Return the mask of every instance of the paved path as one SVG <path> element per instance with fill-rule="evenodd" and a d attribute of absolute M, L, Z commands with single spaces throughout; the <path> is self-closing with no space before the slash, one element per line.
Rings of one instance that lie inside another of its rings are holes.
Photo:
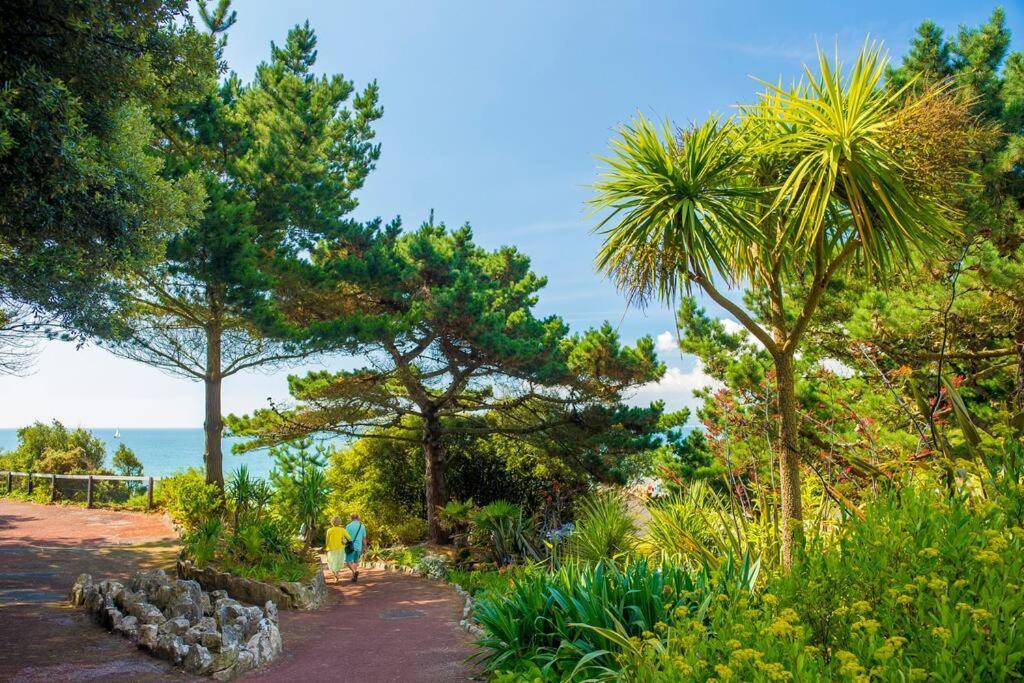
<path fill-rule="evenodd" d="M 95 576 L 128 578 L 136 571 L 157 566 L 173 568 L 177 548 L 174 531 L 159 515 L 43 505 L 0 499 L 0 641 L 5 652 L 0 658 L 0 681 L 185 680 L 181 674 L 165 663 L 138 651 L 119 635 L 110 634 L 95 625 L 82 611 L 70 608 L 65 599 L 78 573 L 87 572 Z"/>
<path fill-rule="evenodd" d="M 0 499 L 0 642 L 6 653 L 0 657 L 0 681 L 87 681 L 190 680 L 182 672 L 133 648 L 125 639 L 100 629 L 80 611 L 68 607 L 65 597 L 76 576 L 84 571 L 100 577 L 129 578 L 135 571 L 160 566 L 172 570 L 177 546 L 173 531 L 159 515 L 43 505 Z M 416 681 L 466 681 L 474 672 L 464 661 L 473 651 L 470 637 L 457 627 L 463 605 L 451 588 L 407 575 L 364 569 L 359 584 L 328 584 L 331 590 L 328 607 L 316 612 L 281 611 L 280 620 L 285 652 L 273 666 L 250 677 L 267 681 L 318 680 L 363 682 Z"/>
<path fill-rule="evenodd" d="M 283 657 L 253 678 L 267 681 L 442 682 L 469 680 L 475 671 L 464 662 L 474 651 L 471 637 L 458 627 L 463 603 L 451 587 L 409 575 L 363 569 L 358 584 L 329 582 L 330 602 L 326 608 L 315 612 L 280 612 L 280 626 L 284 642 Z"/>

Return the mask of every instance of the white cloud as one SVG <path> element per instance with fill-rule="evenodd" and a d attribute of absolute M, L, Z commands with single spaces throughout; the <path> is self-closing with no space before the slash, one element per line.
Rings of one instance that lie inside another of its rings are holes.
<path fill-rule="evenodd" d="M 723 326 L 726 332 L 730 334 L 735 334 L 741 332 L 746 332 L 746 337 L 747 341 L 762 349 L 765 346 L 743 326 L 734 320 L 727 318 L 723 318 L 718 320 Z"/>
<path fill-rule="evenodd" d="M 677 410 L 683 407 L 695 408 L 699 403 L 693 396 L 694 390 L 712 386 L 718 386 L 718 382 L 704 372 L 703 367 L 699 359 L 693 369 L 688 372 L 677 366 L 670 366 L 659 381 L 646 384 L 639 387 L 628 402 L 634 405 L 646 405 L 655 400 L 665 400 L 667 410 Z"/>
<path fill-rule="evenodd" d="M 845 378 L 853 377 L 855 371 L 854 369 L 835 359 L 829 358 L 824 358 L 819 363 L 820 366 L 840 377 Z"/>
<path fill-rule="evenodd" d="M 663 352 L 673 351 L 678 349 L 676 337 L 671 331 L 666 331 L 656 336 L 656 350 Z"/>
<path fill-rule="evenodd" d="M 735 334 L 746 329 L 740 323 L 728 318 L 723 318 L 718 321 L 723 325 L 726 332 L 730 334 Z"/>

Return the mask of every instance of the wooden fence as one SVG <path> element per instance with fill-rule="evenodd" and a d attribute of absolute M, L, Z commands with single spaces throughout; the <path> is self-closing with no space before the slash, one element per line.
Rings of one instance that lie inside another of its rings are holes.
<path fill-rule="evenodd" d="M 51 488 L 51 502 L 56 500 L 58 480 L 86 480 L 86 506 L 92 509 L 94 500 L 94 481 L 143 482 L 147 484 L 147 510 L 151 510 L 153 506 L 154 484 L 160 477 L 80 474 L 60 474 L 10 471 L 0 471 L 0 477 L 6 479 L 6 491 L 8 495 L 13 492 L 13 477 L 27 477 L 27 492 L 31 495 L 35 483 L 39 481 L 49 481 Z"/>

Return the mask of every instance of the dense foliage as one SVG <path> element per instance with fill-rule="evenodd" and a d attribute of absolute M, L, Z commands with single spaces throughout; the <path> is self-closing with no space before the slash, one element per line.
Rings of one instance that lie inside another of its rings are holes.
<path fill-rule="evenodd" d="M 444 538 L 437 511 L 450 498 L 446 488 L 450 443 L 461 435 L 499 434 L 566 445 L 566 452 L 605 461 L 607 469 L 630 454 L 653 448 L 664 408 L 659 402 L 644 408 L 628 408 L 621 403 L 624 391 L 660 377 L 665 368 L 655 358 L 653 341 L 647 336 L 632 346 L 623 345 L 609 325 L 571 336 L 565 323 L 555 316 L 537 318 L 532 311 L 545 280 L 532 272 L 528 258 L 510 246 L 489 252 L 473 243 L 469 226 L 454 231 L 430 221 L 417 230 L 397 237 L 381 258 L 391 276 L 362 286 L 358 291 L 370 321 L 351 349 L 367 356 L 367 366 L 337 373 L 325 371 L 288 379 L 295 404 L 260 410 L 250 417 L 228 417 L 233 433 L 253 437 L 249 447 L 285 442 L 323 432 L 419 444 L 423 458 L 425 510 L 431 541 Z"/>
<path fill-rule="evenodd" d="M 252 83 L 245 83 L 233 72 L 220 81 L 210 77 L 196 97 L 180 103 L 163 122 L 161 143 L 166 175 L 174 179 L 195 178 L 201 182 L 206 199 L 200 219 L 166 236 L 163 259 L 149 268 L 134 270 L 123 283 L 132 290 L 130 303 L 122 309 L 122 324 L 104 341 L 113 352 L 202 383 L 205 389 L 206 471 L 210 482 L 223 486 L 221 385 L 224 379 L 242 371 L 292 362 L 310 351 L 291 333 L 302 324 L 301 310 L 316 293 L 321 276 L 307 254 L 320 249 L 355 251 L 375 233 L 375 224 L 364 226 L 345 217 L 357 206 L 354 195 L 372 169 L 379 154 L 372 123 L 381 116 L 375 83 L 359 91 L 340 75 L 321 77 L 315 73 L 317 36 L 307 23 L 290 30 L 283 45 L 270 44 L 270 59 L 259 65 Z M 220 0 L 214 11 L 201 10 L 211 35 L 220 39 L 211 49 L 220 58 L 226 33 L 236 20 L 227 0 Z M 278 339 L 268 337 L 269 327 L 278 333 Z"/>
<path fill-rule="evenodd" d="M 950 195 L 982 143 L 971 121 L 968 105 L 941 86 L 913 95 L 883 87 L 887 59 L 878 46 L 866 45 L 848 69 L 820 52 L 816 71 L 793 87 L 769 86 L 754 103 L 742 106 L 736 119 L 712 118 L 677 134 L 667 122 L 660 128 L 641 116 L 619 130 L 592 204 L 606 213 L 597 229 L 605 236 L 596 265 L 641 305 L 653 298 L 668 304 L 695 285 L 737 319 L 770 356 L 779 430 L 777 450 L 779 489 L 784 525 L 782 554 L 787 565 L 800 541 L 802 514 L 800 425 L 796 391 L 796 360 L 833 277 L 858 265 L 860 275 L 876 276 L 906 268 L 920 252 L 935 249 L 959 237 Z M 721 282 L 749 289 L 754 315 L 724 294 Z"/>
<path fill-rule="evenodd" d="M 104 443 L 85 429 L 79 428 L 69 429 L 57 420 L 48 425 L 40 422 L 18 429 L 18 446 L 13 450 L 0 456 L 0 468 L 13 470 L 65 474 L 99 472 L 104 466 L 106 454 Z"/>
<path fill-rule="evenodd" d="M 185 1 L 56 0 L 43 3 L 27 0 L 4 0 L 0 5 L 0 175 L 0 317 L 24 307 L 28 322 L 56 322 L 66 331 L 73 325 L 78 331 L 107 328 L 118 301 L 115 275 L 158 257 L 162 237 L 183 227 L 198 212 L 204 195 L 192 177 L 165 178 L 162 159 L 152 151 L 157 132 L 153 121 L 196 93 L 215 70 L 209 41 L 189 23 Z"/>

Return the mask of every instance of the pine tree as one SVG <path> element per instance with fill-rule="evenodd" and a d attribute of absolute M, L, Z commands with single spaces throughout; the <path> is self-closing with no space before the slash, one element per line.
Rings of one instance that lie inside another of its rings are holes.
<path fill-rule="evenodd" d="M 234 73 L 210 87 L 204 98 L 181 107 L 163 125 L 166 162 L 173 177 L 199 177 L 206 192 L 206 205 L 201 220 L 167 240 L 165 262 L 133 276 L 134 296 L 123 328 L 107 342 L 116 353 L 205 384 L 205 457 L 207 480 L 223 487 L 221 386 L 225 378 L 243 370 L 287 363 L 311 353 L 300 332 L 310 298 L 318 296 L 322 274 L 309 260 L 309 254 L 324 246 L 353 253 L 373 236 L 375 225 L 365 227 L 345 217 L 357 206 L 354 196 L 380 155 L 371 124 L 381 116 L 375 82 L 356 95 L 353 84 L 339 75 L 316 76 L 316 37 L 308 23 L 291 29 L 282 47 L 272 43 L 270 60 L 259 65 L 254 81 L 247 85 Z M 212 12 L 202 3 L 200 12 L 217 41 L 217 58 L 222 56 L 225 32 L 236 20 L 227 0 L 222 0 Z M 291 338 L 279 339 L 267 335 L 273 331 Z"/>
<path fill-rule="evenodd" d="M 361 332 L 349 349 L 368 358 L 367 367 L 335 373 L 326 371 L 289 378 L 289 389 L 297 404 L 289 408 L 274 406 L 246 418 L 228 417 L 233 433 L 253 437 L 249 447 L 284 443 L 323 432 L 416 444 L 421 449 L 425 466 L 425 497 L 430 539 L 436 542 L 444 538 L 437 511 L 446 501 L 446 446 L 455 435 L 503 434 L 526 440 L 544 438 L 553 449 L 565 442 L 567 453 L 589 452 L 612 458 L 650 444 L 643 439 L 657 429 L 663 405 L 631 409 L 619 403 L 624 390 L 660 378 L 665 369 L 656 359 L 652 340 L 645 336 L 632 347 L 622 345 L 610 325 L 573 336 L 558 317 L 537 318 L 532 311 L 545 280 L 531 272 L 528 259 L 511 247 L 488 252 L 474 244 L 469 226 L 451 232 L 431 219 L 418 230 L 398 237 L 377 255 L 389 277 L 349 281 L 366 310 Z"/>

